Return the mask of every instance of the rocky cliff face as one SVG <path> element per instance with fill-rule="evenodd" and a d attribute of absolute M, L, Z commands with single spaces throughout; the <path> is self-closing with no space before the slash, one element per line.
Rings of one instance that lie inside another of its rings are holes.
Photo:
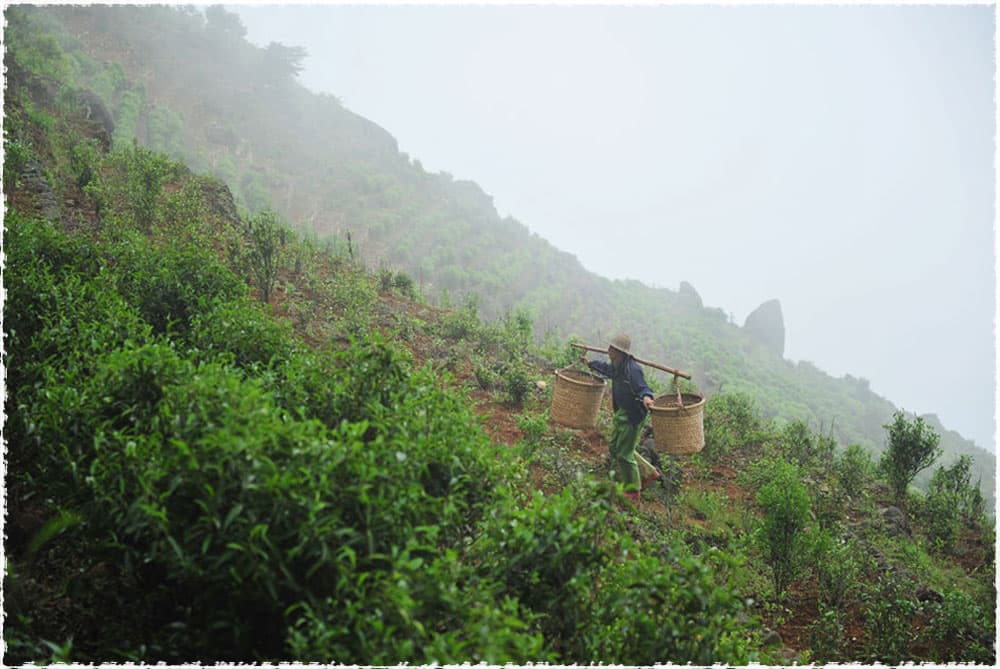
<path fill-rule="evenodd" d="M 783 323 L 783 317 L 779 300 L 773 299 L 763 303 L 747 316 L 743 329 L 751 336 L 777 355 L 783 357 L 785 338 L 785 331 Z"/>
<path fill-rule="evenodd" d="M 679 287 L 679 296 L 683 303 L 701 308 L 704 306 L 702 299 L 692 284 L 682 280 Z"/>

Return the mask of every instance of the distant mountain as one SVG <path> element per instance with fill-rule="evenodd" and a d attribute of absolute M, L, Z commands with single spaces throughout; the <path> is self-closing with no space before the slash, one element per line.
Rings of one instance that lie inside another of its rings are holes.
<path fill-rule="evenodd" d="M 640 356 L 691 372 L 697 389 L 709 395 L 722 389 L 743 392 L 754 398 L 765 416 L 787 421 L 799 420 L 845 445 L 858 442 L 878 454 L 886 447 L 884 426 L 898 407 L 872 391 L 866 378 L 834 378 L 807 362 L 792 363 L 783 358 L 784 325 L 778 300 L 763 303 L 740 328 L 721 309 L 704 307 L 695 287 L 683 281 L 677 291 L 599 277 L 512 217 L 500 217 L 488 193 L 475 183 L 425 171 L 417 158 L 401 153 L 390 132 L 345 108 L 334 96 L 311 93 L 295 80 L 305 54 L 299 46 L 274 44 L 261 48 L 248 43 L 238 17 L 217 6 L 206 8 L 151 6 L 20 6 L 8 8 L 7 43 L 17 43 L 26 57 L 57 47 L 73 57 L 75 71 L 59 73 L 93 96 L 94 118 L 110 118 L 109 141 L 118 144 L 136 141 L 187 163 L 194 171 L 216 175 L 230 186 L 240 206 L 251 212 L 270 206 L 293 226 L 349 247 L 372 267 L 383 266 L 409 275 L 425 297 L 457 304 L 472 298 L 487 319 L 515 310 L 530 314 L 538 336 L 576 337 L 601 346 L 617 331 L 628 331 Z M 928 416 L 928 423 L 940 433 L 945 466 L 964 454 L 972 455 L 986 495 L 993 501 L 995 456 Z M 671 379 L 658 373 L 653 380 L 665 389 Z"/>

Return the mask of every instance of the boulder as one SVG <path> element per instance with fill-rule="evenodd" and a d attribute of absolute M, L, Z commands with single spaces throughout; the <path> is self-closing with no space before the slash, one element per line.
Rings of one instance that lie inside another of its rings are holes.
<path fill-rule="evenodd" d="M 905 536 L 910 537 L 912 533 L 905 513 L 897 507 L 891 506 L 881 510 L 880 512 L 885 525 L 886 532 L 891 536 Z"/>
<path fill-rule="evenodd" d="M 779 356 L 783 357 L 785 338 L 785 331 L 780 303 L 776 298 L 763 303 L 747 316 L 743 328 L 751 337 Z"/>

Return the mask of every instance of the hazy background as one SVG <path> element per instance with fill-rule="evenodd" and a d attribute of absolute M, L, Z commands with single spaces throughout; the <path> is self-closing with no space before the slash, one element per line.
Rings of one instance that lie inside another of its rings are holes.
<path fill-rule="evenodd" d="M 474 181 L 492 196 L 500 215 L 511 215 L 598 274 L 676 289 L 683 279 L 693 284 L 708 306 L 721 307 L 739 324 L 762 302 L 775 297 L 781 301 L 786 331 L 786 359 L 810 361 L 836 377 L 847 373 L 869 379 L 873 390 L 908 411 L 938 414 L 945 426 L 994 450 L 995 382 L 995 11 L 993 6 L 478 6 L 235 6 L 252 42 L 306 47 L 301 82 L 312 90 L 334 94 L 350 109 L 381 125 L 427 170 Z"/>

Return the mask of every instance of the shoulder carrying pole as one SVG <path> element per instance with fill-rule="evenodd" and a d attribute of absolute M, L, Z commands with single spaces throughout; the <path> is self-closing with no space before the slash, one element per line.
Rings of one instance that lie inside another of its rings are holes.
<path fill-rule="evenodd" d="M 691 376 L 689 373 L 678 370 L 633 356 L 638 363 L 670 373 L 677 377 L 681 377 L 690 380 Z M 595 352 L 603 353 L 607 353 L 607 348 L 601 348 L 574 342 L 573 341 L 572 346 Z"/>

